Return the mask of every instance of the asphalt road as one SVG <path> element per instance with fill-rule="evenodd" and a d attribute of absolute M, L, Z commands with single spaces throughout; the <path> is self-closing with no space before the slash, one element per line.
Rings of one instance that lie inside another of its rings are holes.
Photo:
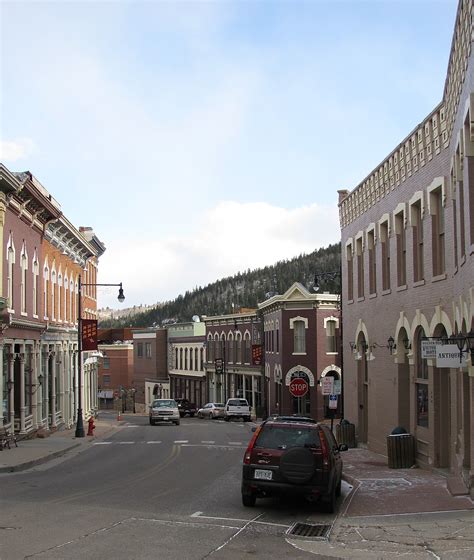
<path fill-rule="evenodd" d="M 316 559 L 317 555 L 301 551 L 288 541 L 287 531 L 295 522 L 317 517 L 320 522 L 331 523 L 335 517 L 318 512 L 318 506 L 300 501 L 258 500 L 255 508 L 246 508 L 241 505 L 240 488 L 241 463 L 244 450 L 251 436 L 251 425 L 238 422 L 209 421 L 195 418 L 182 420 L 181 426 L 167 425 L 150 426 L 146 416 L 126 416 L 126 422 L 114 435 L 103 441 L 98 441 L 88 449 L 21 473 L 0 474 L 0 560 L 37 559 L 114 559 L 163 559 L 170 560 L 268 558 Z M 340 501 L 345 499 L 346 488 Z"/>

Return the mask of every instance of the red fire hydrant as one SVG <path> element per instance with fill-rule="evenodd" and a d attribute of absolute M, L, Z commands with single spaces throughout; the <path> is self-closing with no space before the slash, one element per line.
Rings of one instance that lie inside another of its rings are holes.
<path fill-rule="evenodd" d="M 94 436 L 93 431 L 95 428 L 94 420 L 92 416 L 91 416 L 88 421 L 88 429 L 87 436 Z"/>

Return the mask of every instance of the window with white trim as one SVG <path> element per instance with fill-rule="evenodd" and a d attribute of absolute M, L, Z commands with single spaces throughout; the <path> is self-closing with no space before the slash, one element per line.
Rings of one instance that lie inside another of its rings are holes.
<path fill-rule="evenodd" d="M 336 324 L 337 324 L 335 319 L 330 319 L 326 321 L 325 329 L 326 331 L 326 353 L 337 353 L 336 334 Z"/>
<path fill-rule="evenodd" d="M 62 310 L 62 292 L 63 280 L 61 272 L 60 272 L 58 276 L 58 282 L 57 303 L 57 318 L 60 322 L 62 318 L 61 314 Z"/>
<path fill-rule="evenodd" d="M 294 338 L 294 353 L 306 353 L 306 331 L 305 322 L 302 320 L 296 320 L 293 322 Z"/>
<path fill-rule="evenodd" d="M 33 258 L 32 271 L 32 277 L 33 275 L 32 281 L 33 285 L 32 296 L 32 302 L 33 316 L 38 318 L 39 312 L 39 302 L 38 300 L 39 296 L 38 291 L 39 269 L 39 263 L 37 257 L 36 250 Z"/>
<path fill-rule="evenodd" d="M 375 230 L 373 229 L 367 232 L 368 259 L 369 261 L 369 294 L 376 294 L 376 265 L 375 242 Z"/>
<path fill-rule="evenodd" d="M 413 238 L 412 240 L 413 252 L 413 272 L 414 276 L 413 278 L 414 282 L 418 282 L 424 280 L 424 238 L 423 227 L 422 200 L 420 198 L 411 205 L 411 222 Z"/>
<path fill-rule="evenodd" d="M 12 310 L 14 309 L 14 289 L 13 291 L 14 283 L 14 273 L 15 255 L 15 251 L 12 245 L 8 247 L 7 254 L 7 265 L 8 269 L 7 272 L 8 276 L 7 281 L 7 288 L 8 308 Z"/>
<path fill-rule="evenodd" d="M 389 225 L 388 220 L 380 224 L 380 238 L 381 242 L 382 262 L 382 291 L 390 290 L 391 285 L 390 280 L 390 248 L 389 229 Z"/>
<path fill-rule="evenodd" d="M 403 210 L 395 214 L 396 252 L 397 254 L 397 286 L 406 286 L 406 245 L 405 222 L 405 213 Z"/>
<path fill-rule="evenodd" d="M 250 333 L 246 332 L 244 335 L 244 363 L 246 364 L 250 364 L 251 360 L 251 342 Z"/>
<path fill-rule="evenodd" d="M 44 315 L 44 319 L 48 319 L 48 293 L 49 273 L 49 269 L 47 265 L 45 265 L 43 272 L 43 297 Z"/>
<path fill-rule="evenodd" d="M 56 272 L 53 268 L 51 275 L 51 317 L 53 321 L 56 319 L 55 307 L 56 303 L 56 297 L 57 283 Z"/>
<path fill-rule="evenodd" d="M 21 270 L 21 313 L 26 315 L 27 311 L 27 307 L 26 303 L 27 299 L 27 279 L 28 261 L 26 252 L 24 246 L 23 248 L 21 258 L 20 266 Z"/>
<path fill-rule="evenodd" d="M 438 276 L 445 273 L 445 221 L 443 199 L 443 194 L 441 186 L 430 192 L 430 210 L 432 222 L 432 248 L 433 270 L 433 276 Z"/>

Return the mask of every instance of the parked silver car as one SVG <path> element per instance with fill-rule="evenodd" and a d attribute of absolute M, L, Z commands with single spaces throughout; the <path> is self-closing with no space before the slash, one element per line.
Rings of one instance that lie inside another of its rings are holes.
<path fill-rule="evenodd" d="M 172 422 L 178 426 L 180 423 L 180 415 L 177 403 L 174 399 L 155 399 L 150 406 L 149 419 L 150 424 L 153 425 L 159 422 Z"/>
<path fill-rule="evenodd" d="M 213 403 L 208 403 L 203 407 L 198 410 L 197 414 L 199 418 L 210 418 L 208 419 L 223 418 L 224 414 L 225 407 L 223 403 L 217 403 L 211 402 Z"/>

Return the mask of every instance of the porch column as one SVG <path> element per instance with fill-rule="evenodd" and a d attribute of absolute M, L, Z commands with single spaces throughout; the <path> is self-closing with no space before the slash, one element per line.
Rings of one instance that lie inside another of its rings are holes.
<path fill-rule="evenodd" d="M 49 430 L 49 346 L 45 345 L 46 346 L 42 346 L 41 356 L 42 364 L 42 368 L 44 363 L 45 365 L 44 370 L 42 369 L 43 379 L 43 385 L 41 389 L 42 402 L 41 415 L 41 420 L 45 422 L 45 428 Z M 43 408 L 45 411 L 45 418 L 43 418 Z"/>
<path fill-rule="evenodd" d="M 51 427 L 55 429 L 57 425 L 56 420 L 56 370 L 55 351 L 53 350 L 50 354 L 52 359 L 50 360 L 51 366 Z"/>
<path fill-rule="evenodd" d="M 32 359 L 32 369 L 33 373 L 31 381 L 33 385 L 34 389 L 32 392 L 32 403 L 31 403 L 33 422 L 34 429 L 38 429 L 40 425 L 39 410 L 39 405 L 38 407 L 39 399 L 39 392 L 41 388 L 39 384 L 38 378 L 40 374 L 39 364 L 38 357 L 38 343 L 34 342 L 33 346 Z"/>
<path fill-rule="evenodd" d="M 8 379 L 11 383 L 11 388 L 8 393 L 9 407 L 9 422 L 11 426 L 11 431 L 14 432 L 14 392 L 15 388 L 14 383 L 14 354 L 9 352 L 8 357 Z"/>
<path fill-rule="evenodd" d="M 25 412 L 26 414 L 25 397 L 25 348 L 23 343 L 22 347 L 22 351 L 19 356 L 20 364 L 20 433 L 26 433 Z"/>

